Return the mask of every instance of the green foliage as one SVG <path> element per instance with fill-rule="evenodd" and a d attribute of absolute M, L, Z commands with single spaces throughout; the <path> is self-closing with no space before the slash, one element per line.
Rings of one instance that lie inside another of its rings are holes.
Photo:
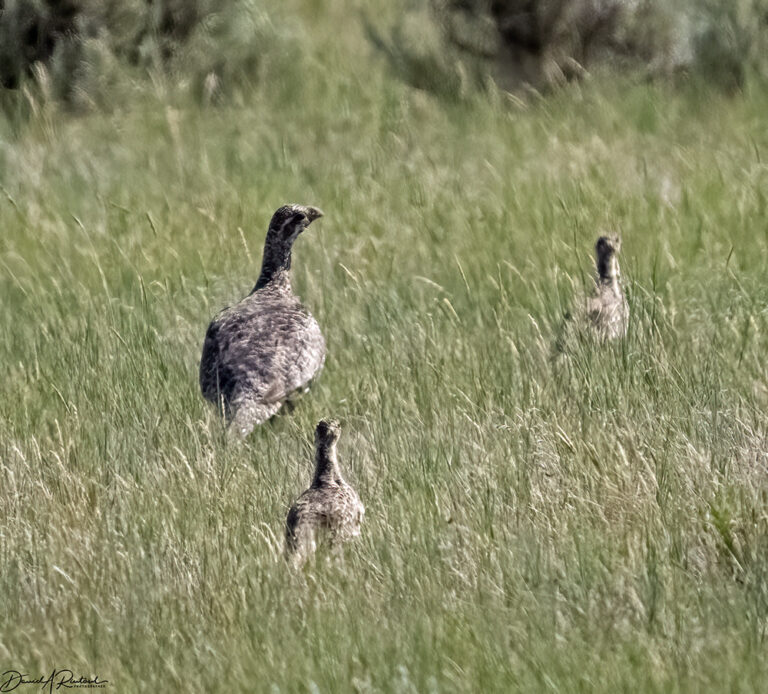
<path fill-rule="evenodd" d="M 0 86 L 8 88 L 17 87 L 22 75 L 32 69 L 33 64 L 50 60 L 57 49 L 61 52 L 71 50 L 71 34 L 76 30 L 77 6 L 74 2 L 49 3 L 44 0 L 6 0 L 0 7 Z"/>
<path fill-rule="evenodd" d="M 63 666 L 111 680 L 106 691 L 303 692 L 763 692 L 768 676 L 765 641 L 768 618 L 768 381 L 767 93 L 755 87 L 736 99 L 688 87 L 595 80 L 501 109 L 489 99 L 444 100 L 404 84 L 374 55 L 362 22 L 350 19 L 348 0 L 276 0 L 255 23 L 296 45 L 297 68 L 269 49 L 265 77 L 211 109 L 163 84 L 181 53 L 119 107 L 72 116 L 28 88 L 26 118 L 0 118 L 0 519 L 0 673 L 13 667 L 37 677 Z M 298 241 L 293 260 L 295 286 L 323 327 L 329 347 L 326 369 L 295 410 L 258 429 L 244 445 L 231 445 L 196 383 L 202 338 L 211 315 L 251 290 L 267 223 L 274 209 L 289 200 L 317 204 L 327 214 Z M 288 572 L 280 553 L 287 507 L 310 479 L 312 428 L 323 415 L 342 419 L 341 460 L 367 507 L 363 533 L 338 563 L 321 557 L 299 574 Z M 550 357 L 564 316 L 590 286 L 594 238 L 618 230 L 632 318 L 626 341 L 601 349 L 584 340 L 554 363 Z M 396 22 L 403 5 L 383 2 L 370 20 L 382 33 Z M 115 62 L 119 89 L 123 60 L 108 50 L 102 60 Z"/>
<path fill-rule="evenodd" d="M 388 41 L 378 41 L 400 75 L 414 85 L 443 93 L 459 94 L 455 65 L 469 65 L 472 69 L 467 72 L 470 85 L 483 85 L 490 79 L 506 90 L 517 91 L 524 87 L 541 90 L 582 78 L 589 71 L 608 68 L 615 73 L 627 72 L 649 77 L 670 77 L 683 73 L 693 74 L 703 82 L 732 91 L 743 86 L 750 73 L 765 77 L 768 51 L 768 8 L 764 0 L 694 0 L 678 4 L 654 0 L 453 0 L 431 0 L 431 14 L 423 4 L 400 20 Z M 418 40 L 418 32 L 402 30 L 414 21 L 424 28 L 426 36 L 439 27 L 441 39 Z M 460 89 L 467 92 L 466 78 Z"/>
<path fill-rule="evenodd" d="M 477 86 L 482 74 L 478 69 L 477 61 L 466 55 L 462 56 L 445 38 L 434 18 L 425 6 L 403 13 L 388 35 L 382 34 L 370 20 L 367 24 L 368 34 L 373 44 L 387 59 L 391 67 L 398 76 L 412 86 L 439 94 L 444 98 L 453 99 L 464 97 Z"/>
<path fill-rule="evenodd" d="M 297 37 L 284 35 L 275 25 L 264 7 L 252 0 L 236 0 L 224 4 L 206 0 L 127 0 L 68 0 L 61 2 L 50 0 L 10 0 L 0 16 L 0 80 L 5 87 L 14 88 L 31 76 L 38 87 L 41 79 L 47 81 L 48 95 L 76 106 L 110 106 L 121 91 L 129 91 L 133 77 L 150 75 L 169 84 L 191 85 L 195 94 L 208 102 L 257 79 L 265 73 L 265 66 L 289 51 L 296 52 L 293 42 Z"/>
<path fill-rule="evenodd" d="M 693 15 L 696 31 L 694 41 L 696 66 L 701 77 L 730 91 L 741 89 L 750 75 L 756 75 L 764 79 L 768 77 L 768 2 L 764 0 L 733 0 L 729 2 L 714 0 L 703 0 L 695 6 L 697 12 Z"/>
<path fill-rule="evenodd" d="M 242 0 L 230 4 L 215 13 L 209 13 L 191 34 L 189 40 L 178 49 L 172 64 L 173 72 L 180 77 L 190 79 L 195 94 L 205 102 L 219 99 L 225 95 L 231 96 L 236 88 L 253 84 L 263 78 L 285 82 L 295 81 L 304 66 L 301 45 L 306 35 L 303 26 L 297 20 L 283 20 L 281 28 L 277 26 L 270 12 L 254 0 Z"/>
<path fill-rule="evenodd" d="M 655 74 L 672 72 L 678 67 L 680 56 L 679 16 L 664 3 L 653 0 L 631 3 L 621 0 L 545 0 L 539 3 L 520 0 L 431 0 L 431 18 L 421 9 L 423 26 L 430 24 L 440 27 L 444 43 L 438 47 L 434 42 L 406 41 L 399 27 L 394 31 L 387 53 L 396 67 L 409 64 L 416 68 L 416 76 L 441 74 L 432 65 L 446 66 L 460 59 L 473 65 L 478 85 L 491 78 L 505 89 L 516 90 L 523 86 L 539 89 L 563 83 L 582 76 L 586 69 L 606 63 L 627 68 L 642 68 Z M 413 72 L 400 69 L 401 73 L 415 83 Z M 424 70 L 423 54 L 427 51 L 431 60 Z"/>

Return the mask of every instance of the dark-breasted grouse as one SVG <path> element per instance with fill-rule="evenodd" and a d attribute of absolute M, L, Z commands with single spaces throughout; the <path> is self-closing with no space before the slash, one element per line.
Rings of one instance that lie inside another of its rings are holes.
<path fill-rule="evenodd" d="M 276 413 L 292 393 L 305 390 L 323 366 L 326 353 L 325 341 L 317 322 L 293 291 L 291 283 L 291 251 L 296 238 L 315 220 L 323 215 L 318 208 L 293 204 L 281 207 L 274 213 L 266 235 L 260 276 L 251 293 L 236 305 L 226 308 L 213 319 L 208 328 L 203 347 L 199 374 L 200 386 L 204 397 L 220 406 L 227 420 L 239 435 L 247 436 L 255 426 L 264 422 Z"/>

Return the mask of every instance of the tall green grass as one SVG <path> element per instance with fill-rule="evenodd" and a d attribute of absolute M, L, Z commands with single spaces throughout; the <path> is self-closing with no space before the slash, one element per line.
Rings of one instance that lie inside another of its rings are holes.
<path fill-rule="evenodd" d="M 450 104 L 399 83 L 369 48 L 362 28 L 345 4 L 296 2 L 288 7 L 302 18 L 297 70 L 281 80 L 279 71 L 219 108 L 204 108 L 160 82 L 110 111 L 73 118 L 28 90 L 0 122 L 0 360 L 5 365 L 0 402 L 0 668 L 42 674 L 61 666 L 110 679 L 110 691 L 451 692 L 489 691 L 634 692 L 762 691 L 766 682 L 768 401 L 768 271 L 766 93 L 756 85 L 737 100 L 695 91 L 592 82 L 525 105 L 494 98 Z M 197 360 L 208 319 L 252 288 L 270 213 L 289 200 L 319 205 L 327 215 L 300 239 L 294 253 L 295 287 L 322 324 L 329 348 L 325 372 L 296 410 L 260 428 L 243 445 L 232 445 L 197 388 Z M 320 558 L 300 574 L 290 572 L 281 559 L 284 513 L 310 479 L 312 426 L 326 415 L 342 418 L 341 461 L 367 508 L 363 534 L 338 563 Z M 620 231 L 632 320 L 627 340 L 604 348 L 585 343 L 554 363 L 550 353 L 564 314 L 589 286 L 593 240 L 606 228 Z"/>

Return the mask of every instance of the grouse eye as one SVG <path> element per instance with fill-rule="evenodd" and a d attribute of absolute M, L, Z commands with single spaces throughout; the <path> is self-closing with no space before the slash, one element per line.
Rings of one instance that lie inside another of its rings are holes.
<path fill-rule="evenodd" d="M 304 214 L 302 213 L 298 213 L 294 218 L 294 222 L 297 223 L 301 223 L 305 224 L 309 222 L 308 217 Z"/>

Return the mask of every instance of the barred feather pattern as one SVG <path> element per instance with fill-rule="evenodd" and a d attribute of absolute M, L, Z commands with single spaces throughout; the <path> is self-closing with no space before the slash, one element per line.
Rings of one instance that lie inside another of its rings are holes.
<path fill-rule="evenodd" d="M 620 241 L 616 235 L 600 237 L 596 244 L 596 259 L 597 273 L 595 293 L 587 300 L 587 316 L 591 326 L 601 341 L 613 340 L 625 336 L 628 328 L 629 314 L 629 306 L 622 287 L 617 256 L 620 249 Z"/>
<path fill-rule="evenodd" d="M 319 545 L 324 544 L 337 549 L 343 543 L 359 535 L 365 509 L 356 492 L 342 477 L 337 459 L 336 446 L 339 432 L 338 423 L 321 421 L 316 432 L 315 472 L 311 486 L 301 494 L 289 510 L 286 521 L 286 556 L 295 565 L 300 566 L 314 553 Z"/>
<path fill-rule="evenodd" d="M 275 213 L 267 235 L 261 274 L 258 282 L 251 294 L 235 305 L 225 309 L 214 318 L 208 327 L 203 346 L 199 375 L 201 391 L 206 399 L 219 405 L 235 433 L 243 437 L 278 412 L 285 401 L 294 394 L 305 391 L 324 366 L 326 351 L 325 342 L 318 323 L 293 292 L 290 279 L 290 255 L 293 242 L 311 220 L 305 211 L 310 210 L 321 216 L 317 209 L 294 205 L 283 208 Z"/>
<path fill-rule="evenodd" d="M 627 333 L 629 321 L 629 306 L 622 286 L 617 255 L 620 248 L 620 239 L 615 235 L 599 237 L 595 247 L 597 272 L 594 289 L 590 295 L 581 297 L 573 312 L 566 315 L 558 331 L 552 356 L 553 360 L 557 360 L 562 356 L 573 351 L 585 340 L 589 342 L 596 340 L 601 343 L 624 337 Z"/>
<path fill-rule="evenodd" d="M 590 324 L 599 340 L 606 341 L 622 337 L 626 334 L 628 326 L 628 304 L 626 299 L 618 285 L 599 285 L 594 296 L 589 298 L 587 304 L 587 314 Z"/>

